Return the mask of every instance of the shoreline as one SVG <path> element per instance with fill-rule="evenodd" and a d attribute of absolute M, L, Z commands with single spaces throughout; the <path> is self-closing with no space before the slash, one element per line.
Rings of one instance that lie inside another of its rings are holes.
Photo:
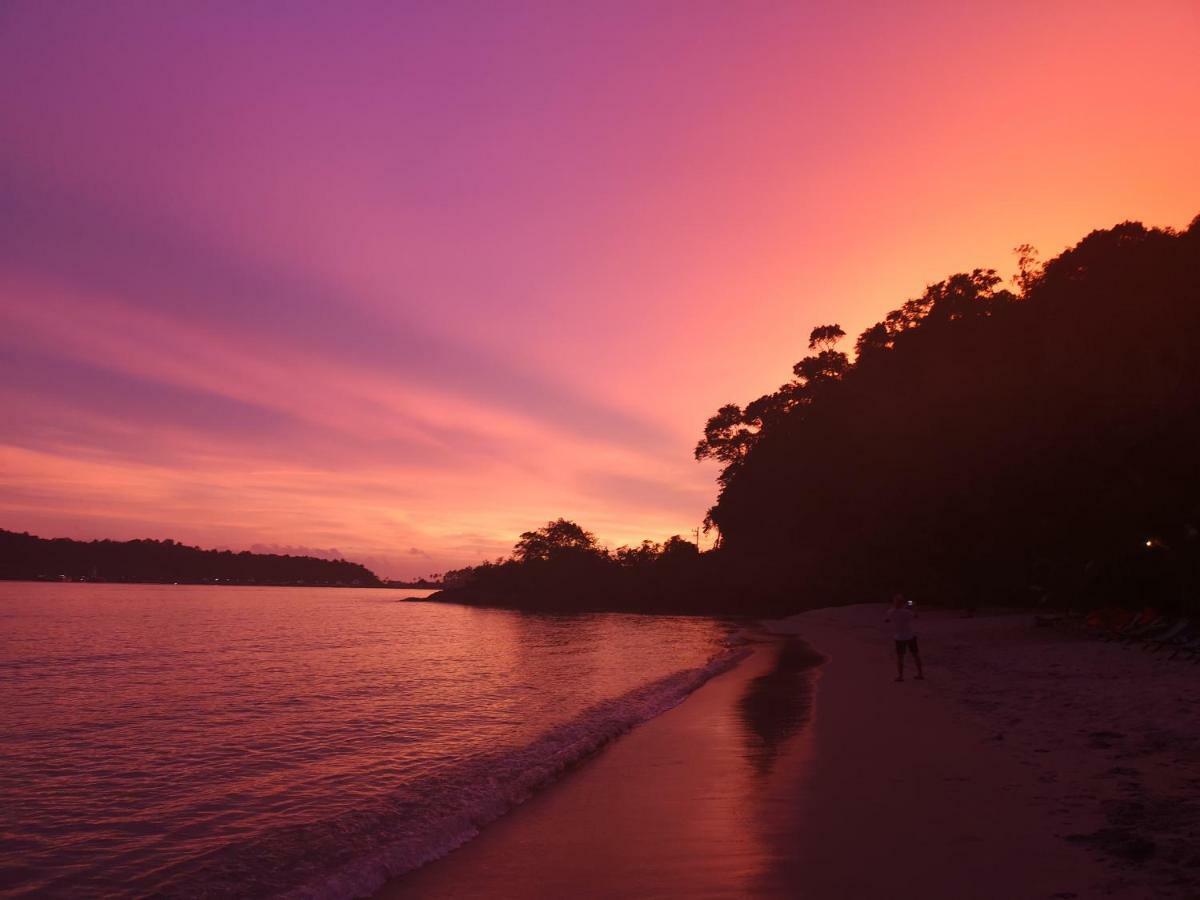
<path fill-rule="evenodd" d="M 1200 854 L 1191 850 L 1200 798 L 1200 764 L 1192 753 L 1198 704 L 1173 733 L 1131 745 L 1140 727 L 1191 696 L 1198 670 L 1126 647 L 1033 628 L 1026 614 L 962 617 L 946 611 L 924 612 L 918 623 L 928 680 L 895 684 L 891 642 L 880 622 L 884 607 L 875 604 L 814 610 L 765 624 L 774 633 L 755 639 L 749 659 L 708 681 L 679 705 L 622 736 L 447 856 L 389 882 L 376 897 L 731 896 L 831 898 L 849 896 L 962 898 L 1195 896 Z"/>
<path fill-rule="evenodd" d="M 792 702 L 795 689 L 814 682 L 817 670 L 807 655 L 780 662 L 787 639 L 764 636 L 750 639 L 750 654 L 734 667 L 711 678 L 682 703 L 630 731 L 585 760 L 452 853 L 393 880 L 373 896 L 387 900 L 421 897 L 580 897 L 724 895 L 789 896 L 787 885 L 779 880 L 788 853 L 783 815 L 798 767 L 790 761 L 804 753 L 803 742 L 791 741 L 808 715 Z M 778 715 L 781 700 L 793 714 Z M 660 876 L 669 870 L 669 884 Z"/>
<path fill-rule="evenodd" d="M 926 681 L 915 681 L 910 659 L 904 683 L 895 683 L 891 637 L 882 625 L 882 605 L 812 611 L 777 623 L 778 631 L 802 633 L 829 657 L 821 684 L 821 713 L 814 734 L 814 760 L 800 790 L 795 821 L 796 853 L 789 863 L 794 882 L 808 898 L 885 896 L 951 898 L 1060 898 L 1096 896 L 1105 877 L 1100 863 L 1082 848 L 1061 840 L 1036 800 L 1036 786 L 1023 766 L 986 726 L 963 716 L 957 701 L 947 699 L 948 674 L 940 656 L 938 628 L 967 621 L 936 613 L 923 615 L 916 625 L 922 642 Z"/>

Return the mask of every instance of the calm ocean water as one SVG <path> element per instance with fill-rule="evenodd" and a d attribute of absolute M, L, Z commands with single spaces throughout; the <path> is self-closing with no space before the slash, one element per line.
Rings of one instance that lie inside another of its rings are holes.
<path fill-rule="evenodd" d="M 727 625 L 713 620 L 609 614 L 560 617 L 397 600 L 415 593 L 382 590 L 0 583 L 0 893 L 7 896 L 348 897 L 367 894 L 392 876 L 444 854 L 606 740 L 672 706 L 735 658 Z"/>

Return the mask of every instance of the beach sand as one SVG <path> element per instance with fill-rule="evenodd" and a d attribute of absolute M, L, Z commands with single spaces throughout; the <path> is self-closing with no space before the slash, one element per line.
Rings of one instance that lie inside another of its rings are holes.
<path fill-rule="evenodd" d="M 740 666 L 711 680 L 684 703 L 626 735 L 449 856 L 388 884 L 380 897 L 698 897 L 1091 898 L 1194 897 L 1200 895 L 1200 859 L 1195 811 L 1200 800 L 1200 768 L 1195 753 L 1200 667 L 1131 648 L 1034 628 L 1029 614 L 961 618 L 952 613 L 926 613 L 918 623 L 928 680 L 896 683 L 890 636 L 881 624 L 883 606 L 873 605 L 811 611 L 770 625 L 773 631 Z"/>

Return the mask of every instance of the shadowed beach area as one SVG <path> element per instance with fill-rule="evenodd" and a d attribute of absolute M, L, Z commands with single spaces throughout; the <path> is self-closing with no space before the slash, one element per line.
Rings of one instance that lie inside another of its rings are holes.
<path fill-rule="evenodd" d="M 1189 749 L 1197 721 L 1194 713 L 1163 717 L 1162 706 L 1194 710 L 1184 699 L 1196 684 L 1196 667 L 1123 647 L 1033 628 L 1028 614 L 960 618 L 955 613 L 929 612 L 918 621 L 928 680 L 895 684 L 891 642 L 878 604 L 814 611 L 771 623 L 746 662 L 712 680 L 679 706 L 621 738 L 452 854 L 386 886 L 379 897 L 859 897 L 1030 898 L 1195 896 L 1197 859 L 1189 857 L 1199 774 Z M 1179 723 L 1171 734 L 1143 727 L 1151 721 Z"/>

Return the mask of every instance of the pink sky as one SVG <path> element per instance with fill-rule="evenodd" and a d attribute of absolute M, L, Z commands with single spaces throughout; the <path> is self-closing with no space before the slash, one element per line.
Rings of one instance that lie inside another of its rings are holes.
<path fill-rule="evenodd" d="M 721 403 L 752 400 L 787 379 L 813 325 L 837 321 L 853 336 L 934 280 L 975 265 L 1013 272 L 1012 247 L 1028 240 L 1050 256 L 1092 229 L 1129 219 L 1179 228 L 1200 210 L 1200 7 L 1195 2 L 924 4 L 679 3 L 511 4 L 51 4 L 16 0 L 0 16 L 0 368 L 0 526 L 52 537 L 171 537 L 205 546 L 334 549 L 391 577 L 425 574 L 507 553 L 518 533 L 561 515 L 577 520 L 611 546 L 690 531 L 715 499 L 714 468 L 690 457 L 705 420 Z"/>

